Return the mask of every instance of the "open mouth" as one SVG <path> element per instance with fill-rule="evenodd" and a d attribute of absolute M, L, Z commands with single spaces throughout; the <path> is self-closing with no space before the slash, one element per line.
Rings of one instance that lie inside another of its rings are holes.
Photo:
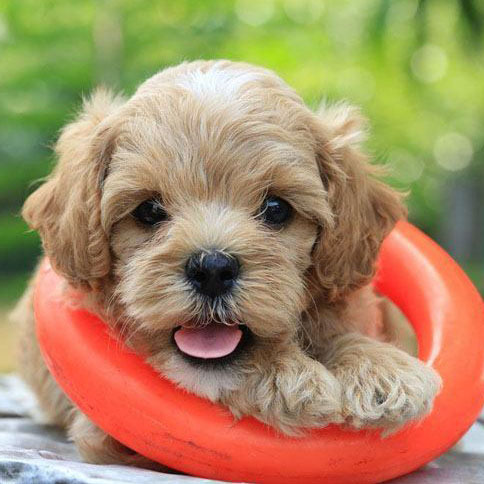
<path fill-rule="evenodd" d="M 210 362 L 215 363 L 231 361 L 249 339 L 250 333 L 247 326 L 237 324 L 229 325 L 213 322 L 206 325 L 198 327 L 186 327 L 182 326 L 175 329 L 173 333 L 173 341 L 180 353 L 189 360 L 198 363 Z"/>

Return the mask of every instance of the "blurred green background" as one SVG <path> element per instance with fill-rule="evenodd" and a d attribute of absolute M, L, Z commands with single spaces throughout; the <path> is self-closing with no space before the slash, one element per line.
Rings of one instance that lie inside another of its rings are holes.
<path fill-rule="evenodd" d="M 0 4 L 0 319 L 20 294 L 41 250 L 36 234 L 28 233 L 18 213 L 24 199 L 35 186 L 35 181 L 49 173 L 53 162 L 50 148 L 63 124 L 70 119 L 86 93 L 99 84 L 107 84 L 129 95 L 142 80 L 165 66 L 197 58 L 225 58 L 243 60 L 272 68 L 300 92 L 309 105 L 316 107 L 322 99 L 337 100 L 343 98 L 362 106 L 373 127 L 368 148 L 378 162 L 388 164 L 391 170 L 390 183 L 409 191 L 410 219 L 444 246 L 462 264 L 481 291 L 484 290 L 484 0 L 357 0 L 336 2 L 313 0 L 191 0 L 163 1 L 115 0 L 81 1 L 3 0 Z M 0 324 L 0 340 L 7 341 L 11 332 Z"/>

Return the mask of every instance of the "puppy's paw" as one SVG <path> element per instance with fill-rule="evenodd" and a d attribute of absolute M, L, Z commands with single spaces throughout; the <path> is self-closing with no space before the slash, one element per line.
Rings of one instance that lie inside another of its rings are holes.
<path fill-rule="evenodd" d="M 300 375 L 294 374 L 288 379 L 288 375 L 283 373 L 276 376 L 274 384 L 276 389 L 275 397 L 272 401 L 267 415 L 269 422 L 287 434 L 297 435 L 304 428 L 321 428 L 333 423 L 343 423 L 342 407 L 341 386 L 337 379 L 320 364 L 318 369 L 309 369 Z"/>
<path fill-rule="evenodd" d="M 288 365 L 269 375 L 261 375 L 257 378 L 251 378 L 243 389 L 231 398 L 229 405 L 232 412 L 236 416 L 250 415 L 286 434 L 295 436 L 304 434 L 304 429 L 313 428 L 321 428 L 333 423 L 340 423 L 344 421 L 342 411 L 341 386 L 334 376 L 322 365 L 308 359 L 311 363 L 307 366 L 298 368 L 292 364 Z"/>
<path fill-rule="evenodd" d="M 376 351 L 369 355 L 362 355 L 352 361 L 335 369 L 335 373 L 343 388 L 343 412 L 347 423 L 354 428 L 371 427 L 384 428 L 384 434 L 392 433 L 409 421 L 421 419 L 431 411 L 434 399 L 441 387 L 441 380 L 437 372 L 417 359 L 395 348 L 391 347 L 381 354 Z"/>

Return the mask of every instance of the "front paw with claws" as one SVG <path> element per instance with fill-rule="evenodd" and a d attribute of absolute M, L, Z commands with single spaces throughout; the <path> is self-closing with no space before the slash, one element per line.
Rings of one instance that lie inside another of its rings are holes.
<path fill-rule="evenodd" d="M 333 371 L 342 386 L 343 412 L 347 424 L 355 428 L 372 427 L 384 428 L 387 433 L 393 432 L 409 421 L 421 419 L 431 411 L 434 399 L 441 387 L 441 379 L 434 369 L 390 344 L 375 342 L 366 338 L 352 341 L 346 337 L 346 345 L 340 344 L 341 351 L 333 363 Z"/>

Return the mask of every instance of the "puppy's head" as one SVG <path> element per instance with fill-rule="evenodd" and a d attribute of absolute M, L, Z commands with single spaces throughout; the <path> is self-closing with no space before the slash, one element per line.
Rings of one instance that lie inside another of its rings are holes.
<path fill-rule="evenodd" d="M 402 212 L 398 195 L 371 176 L 369 165 L 358 149 L 362 128 L 359 114 L 345 105 L 322 110 L 317 116 L 307 109 L 295 92 L 269 71 L 244 64 L 221 61 L 184 64 L 157 74 L 142 85 L 131 99 L 124 102 L 100 90 L 85 104 L 83 114 L 63 131 L 56 148 L 60 160 L 50 179 L 27 199 L 23 214 L 32 227 L 40 231 L 46 252 L 56 269 L 74 285 L 96 291 L 134 339 L 140 340 L 157 365 L 171 378 L 197 392 L 216 399 L 218 390 L 206 383 L 208 374 L 217 375 L 218 387 L 235 385 L 234 368 L 249 361 L 254 347 L 295 336 L 303 313 L 315 296 L 332 304 L 371 280 L 380 243 Z M 205 375 L 205 384 L 200 383 L 200 371 Z"/>

